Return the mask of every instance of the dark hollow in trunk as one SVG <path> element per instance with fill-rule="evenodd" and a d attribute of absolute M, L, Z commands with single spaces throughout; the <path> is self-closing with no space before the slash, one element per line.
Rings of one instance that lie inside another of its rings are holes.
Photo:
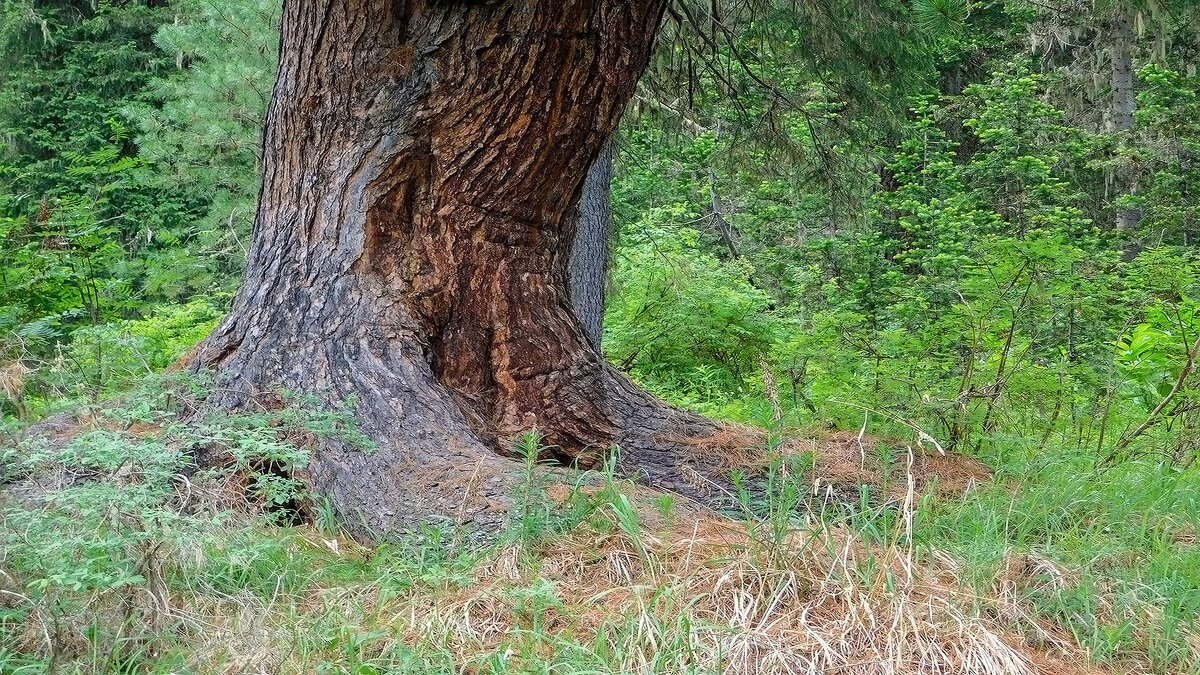
<path fill-rule="evenodd" d="M 437 515 L 491 527 L 503 518 L 516 464 L 504 456 L 516 435 L 536 427 L 559 462 L 588 465 L 619 444 L 622 470 L 651 484 L 699 497 L 723 475 L 722 462 L 669 439 L 712 435 L 712 423 L 651 398 L 603 361 L 570 308 L 567 272 L 572 236 L 568 215 L 647 63 L 665 0 L 513 0 L 486 3 L 432 0 L 286 0 L 283 14 L 280 66 L 264 137 L 264 180 L 245 277 L 230 314 L 199 348 L 191 367 L 215 369 L 221 384 L 211 404 L 238 409 L 256 394 L 282 389 L 314 395 L 328 404 L 351 400 L 365 431 L 380 447 L 367 453 L 330 440 L 316 449 L 307 473 L 315 489 L 328 495 L 359 534 L 400 530 Z"/>

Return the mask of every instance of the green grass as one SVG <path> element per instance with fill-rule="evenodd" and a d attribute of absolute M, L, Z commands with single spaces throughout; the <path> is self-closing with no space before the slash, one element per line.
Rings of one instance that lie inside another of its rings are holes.
<path fill-rule="evenodd" d="M 1119 663 L 1146 661 L 1159 672 L 1196 672 L 1195 619 L 1200 607 L 1200 512 L 1200 469 L 1183 469 L 1145 457 L 1101 469 L 1088 453 L 1053 446 L 1037 457 L 1000 465 L 996 481 L 980 489 L 963 502 L 932 504 L 922 520 L 925 539 L 962 560 L 980 587 L 989 583 L 1011 552 L 1032 554 L 1061 570 L 1062 580 L 1054 580 L 1049 572 L 1040 573 L 1044 579 L 1025 590 L 1035 610 L 1064 627 L 1099 660 Z"/>
<path fill-rule="evenodd" d="M 907 491 L 903 444 L 889 444 L 895 499 L 809 513 L 798 507 L 811 487 L 812 456 L 779 457 L 770 464 L 766 503 L 747 503 L 744 521 L 724 519 L 619 480 L 610 470 L 580 477 L 550 498 L 551 477 L 537 465 L 538 437 L 522 438 L 527 476 L 507 531 L 486 546 L 445 524 L 366 548 L 340 535 L 334 513 L 314 499 L 315 523 L 291 528 L 279 525 L 271 510 L 303 489 L 290 481 L 264 487 L 254 474 L 283 465 L 303 466 L 305 451 L 279 442 L 291 426 L 325 429 L 341 426 L 298 409 L 198 426 L 180 424 L 161 397 L 137 394 L 123 406 L 87 418 L 72 441 L 60 445 L 34 443 L 4 450 L 6 494 L 0 506 L 0 674 L 35 673 L 672 673 L 779 672 L 1070 672 L 1070 664 L 1092 662 L 1112 672 L 1199 673 L 1195 616 L 1200 607 L 1199 469 L 1182 469 L 1142 456 L 1099 469 L 1090 454 L 1050 444 L 1033 457 L 1014 449 L 998 454 L 995 479 L 954 500 Z M 199 438 L 228 445 L 231 459 L 222 471 L 192 473 L 184 450 Z M 771 425 L 763 450 L 778 451 L 798 432 Z M 18 492 L 36 483 L 39 499 L 19 498 Z"/>

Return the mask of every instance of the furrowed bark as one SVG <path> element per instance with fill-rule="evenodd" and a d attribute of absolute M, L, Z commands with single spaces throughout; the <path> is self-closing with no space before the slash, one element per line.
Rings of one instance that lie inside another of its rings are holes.
<path fill-rule="evenodd" d="M 536 427 L 562 463 L 593 464 L 614 445 L 621 445 L 624 469 L 652 483 L 691 494 L 703 493 L 696 475 L 720 476 L 720 461 L 693 457 L 663 435 L 704 436 L 713 425 L 651 398 L 605 362 L 587 338 L 570 304 L 567 272 L 573 229 L 568 215 L 595 160 L 609 139 L 649 57 L 665 0 L 516 0 L 471 3 L 440 0 L 286 0 L 283 13 L 280 69 L 265 131 L 263 186 L 243 285 L 227 318 L 200 347 L 191 367 L 215 369 L 221 384 L 211 403 L 228 408 L 245 407 L 257 394 L 282 389 L 312 394 L 329 404 L 349 400 L 379 450 L 368 454 L 330 440 L 316 450 L 308 470 L 315 489 L 326 492 L 361 534 L 405 529 L 434 515 L 492 527 L 503 516 L 515 464 L 504 457 L 513 437 Z"/>

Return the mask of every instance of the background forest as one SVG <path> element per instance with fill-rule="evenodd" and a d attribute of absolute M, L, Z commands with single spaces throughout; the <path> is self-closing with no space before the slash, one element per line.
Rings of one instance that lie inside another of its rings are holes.
<path fill-rule="evenodd" d="M 957 561 L 966 586 L 994 589 L 1019 552 L 1032 581 L 1011 589 L 1038 644 L 1068 641 L 1112 672 L 1200 672 L 1200 465 L 1200 248 L 1200 6 L 1189 0 L 862 0 L 680 2 L 669 8 L 661 45 L 615 140 L 610 267 L 603 344 L 605 356 L 658 396 L 721 419 L 767 427 L 769 439 L 795 435 L 873 437 L 872 460 L 886 475 L 918 447 L 969 454 L 995 473 L 965 495 L 922 498 L 904 540 Z M 24 463 L 65 463 L 67 456 L 18 450 L 18 430 L 53 413 L 120 398 L 130 424 L 161 409 L 162 372 L 216 325 L 238 285 L 257 197 L 260 132 L 274 79 L 278 0 L 4 0 L 0 8 L 0 405 L 0 485 Z M 201 578 L 227 595 L 271 593 L 265 571 L 282 566 L 307 579 L 281 592 L 297 594 L 331 562 L 317 553 L 295 554 L 284 533 L 226 527 L 198 571 L 147 575 L 145 551 L 165 532 L 214 534 L 192 521 L 164 524 L 153 494 L 116 520 L 100 504 L 130 499 L 125 491 L 81 496 L 63 511 L 7 513 L 0 528 L 0 588 L 29 602 L 0 603 L 0 673 L 73 667 L 82 672 L 166 672 L 193 657 L 166 659 L 154 625 L 136 639 L 100 622 L 78 629 L 78 649 L 45 645 L 29 626 L 88 617 L 90 598 Z M 362 636 L 370 623 L 346 609 L 343 625 L 310 646 L 303 672 L 421 672 Z M 403 557 L 408 587 L 431 583 L 428 574 L 465 575 L 438 543 L 361 560 L 355 574 L 384 574 Z M 206 430 L 279 466 L 303 460 L 263 434 L 276 419 Z M 130 441 L 109 435 L 66 451 L 75 462 L 124 465 Z M 570 651 L 554 645 L 519 652 L 515 672 L 547 672 Z M 298 487 L 246 457 L 269 501 L 286 502 Z M 895 515 L 883 509 L 850 525 L 888 542 Z M 404 654 L 430 670 L 465 661 L 430 649 Z M 612 645 L 591 672 L 620 672 L 633 664 Z M 553 605 L 554 592 L 531 587 L 513 603 Z M 129 638 L 137 657 L 111 646 Z M 151 468 L 171 472 L 168 452 Z M 504 661 L 472 667 L 502 673 Z"/>

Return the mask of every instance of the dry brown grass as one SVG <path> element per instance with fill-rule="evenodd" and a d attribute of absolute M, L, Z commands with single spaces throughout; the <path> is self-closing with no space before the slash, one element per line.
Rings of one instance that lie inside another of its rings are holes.
<path fill-rule="evenodd" d="M 375 635 L 354 657 L 387 661 L 398 648 L 444 654 L 461 673 L 524 672 L 538 662 L 566 664 L 555 672 L 660 673 L 910 675 L 1103 674 L 1065 631 L 1034 615 L 1026 603 L 1030 593 L 1075 584 L 1071 572 L 1032 554 L 1010 555 L 985 591 L 972 584 L 956 560 L 938 551 L 915 554 L 910 545 L 915 498 L 923 488 L 958 495 L 990 476 L 986 467 L 968 458 L 915 451 L 900 458 L 900 467 L 880 467 L 872 440 L 849 433 L 785 446 L 784 452 L 813 452 L 818 492 L 825 485 L 877 484 L 899 505 L 902 517 L 885 541 L 869 540 L 848 527 L 809 522 L 780 536 L 765 526 L 731 521 L 689 503 L 676 504 L 672 518 L 661 514 L 653 490 L 628 484 L 621 487 L 638 508 L 641 531 L 623 530 L 601 486 L 579 490 L 599 506 L 592 521 L 549 541 L 499 547 L 470 568 L 467 579 L 432 574 L 398 590 L 379 582 L 386 569 L 365 564 L 373 553 L 350 540 L 300 528 L 298 546 L 330 564 L 362 565 L 365 573 L 351 580 L 326 578 L 310 567 L 314 580 L 294 592 L 256 593 L 200 585 L 164 598 L 135 598 L 173 626 L 191 671 L 207 673 L 313 673 L 321 662 L 347 663 L 347 645 L 362 635 Z M 180 484 L 180 508 L 205 514 L 234 503 L 245 490 L 234 471 L 222 480 Z M 726 448 L 746 447 L 746 455 L 730 454 L 730 462 L 754 461 L 762 439 L 732 426 L 711 444 Z M 203 568 L 206 548 L 199 542 L 172 553 L 177 569 Z M 35 615 L 22 639 L 35 651 L 51 626 Z M 546 494 L 552 502 L 567 503 L 571 490 L 551 485 Z M 160 430 L 150 426 L 126 429 L 135 436 L 154 437 Z M 1136 663 L 1123 672 L 1140 672 Z"/>
<path fill-rule="evenodd" d="M 660 435 L 660 440 L 669 445 L 679 447 L 694 460 L 705 465 L 712 465 L 727 469 L 737 467 L 757 468 L 765 465 L 769 459 L 764 452 L 766 436 L 765 432 L 761 429 L 728 422 L 717 422 L 712 433 L 697 435 L 683 429 L 676 433 L 665 433 Z"/>
<path fill-rule="evenodd" d="M 848 491 L 856 494 L 861 484 L 883 489 L 890 498 L 902 498 L 907 488 L 907 480 L 910 474 L 918 491 L 930 491 L 944 497 L 961 497 L 975 487 L 991 479 L 991 469 L 977 459 L 953 452 L 947 452 L 892 442 L 895 457 L 892 466 L 883 466 L 878 451 L 881 439 L 844 430 L 824 437 L 789 441 L 782 448 L 783 452 L 794 454 L 808 452 L 813 454 L 812 474 L 816 486 L 826 485 L 835 490 Z"/>
<path fill-rule="evenodd" d="M 13 361 L 0 367 L 0 391 L 12 402 L 19 403 L 24 393 L 26 377 L 33 371 L 19 361 Z"/>
<path fill-rule="evenodd" d="M 614 529 L 584 527 L 543 546 L 514 545 L 498 549 L 472 569 L 470 583 L 423 586 L 397 595 L 365 584 L 313 589 L 289 606 L 248 596 L 192 598 L 185 611 L 201 645 L 195 652 L 196 665 L 227 673 L 312 673 L 313 657 L 295 648 L 297 637 L 335 615 L 352 630 L 381 631 L 370 652 L 381 656 L 397 646 L 443 650 L 468 673 L 488 673 L 503 654 L 511 672 L 523 672 L 522 663 L 535 656 L 553 663 L 568 642 L 585 654 L 601 641 L 613 646 L 607 656 L 596 653 L 590 667 L 613 673 L 838 673 L 856 675 L 947 675 L 1078 674 L 1106 672 L 1087 666 L 1087 655 L 1065 636 L 1031 618 L 1021 605 L 1019 587 L 1046 578 L 1045 561 L 1015 556 L 997 578 L 996 592 L 985 598 L 965 588 L 955 562 L 940 554 L 918 563 L 903 546 L 871 546 L 845 528 L 814 528 L 795 531 L 781 544 L 768 544 L 741 524 L 711 516 L 683 519 L 634 539 Z M 348 540 L 329 540 L 313 532 L 311 544 L 342 556 L 362 556 L 364 551 Z M 538 607 L 528 600 L 540 583 L 553 597 Z"/>
<path fill-rule="evenodd" d="M 961 454 L 890 441 L 895 456 L 894 466 L 882 466 L 878 450 L 882 441 L 877 437 L 842 431 L 812 438 L 790 439 L 779 449 L 785 455 L 811 453 L 814 465 L 808 474 L 814 479 L 814 495 L 823 489 L 845 495 L 857 495 L 862 484 L 878 488 L 889 498 L 903 498 L 907 477 L 911 474 L 917 490 L 933 492 L 944 497 L 960 497 L 978 485 L 990 480 L 992 473 L 990 468 L 978 460 Z M 679 446 L 708 463 L 716 462 L 721 468 L 763 469 L 771 460 L 766 451 L 767 439 L 764 430 L 730 423 L 721 423 L 714 433 L 702 436 L 690 436 L 684 433 L 664 436 L 664 440 Z"/>

